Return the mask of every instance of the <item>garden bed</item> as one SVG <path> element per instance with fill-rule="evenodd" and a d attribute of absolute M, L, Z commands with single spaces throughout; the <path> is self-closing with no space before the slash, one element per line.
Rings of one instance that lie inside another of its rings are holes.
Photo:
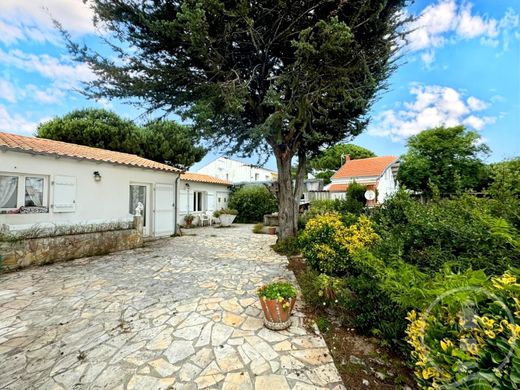
<path fill-rule="evenodd" d="M 400 388 L 409 389 L 416 388 L 412 370 L 407 366 L 401 357 L 381 346 L 379 339 L 366 337 L 358 334 L 353 328 L 347 328 L 341 325 L 333 313 L 325 309 L 314 309 L 306 304 L 304 311 L 309 321 L 314 321 L 318 326 L 328 346 L 337 368 L 346 387 L 350 389 L 374 389 L 393 389 Z M 293 271 L 301 286 L 306 286 L 300 280 L 309 267 L 300 256 L 290 256 L 288 268 Z M 308 292 L 302 287 L 304 297 Z"/>

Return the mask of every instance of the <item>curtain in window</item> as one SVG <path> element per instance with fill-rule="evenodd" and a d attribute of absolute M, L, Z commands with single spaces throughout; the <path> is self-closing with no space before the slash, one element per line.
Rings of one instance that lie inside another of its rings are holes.
<path fill-rule="evenodd" d="M 29 177 L 25 177 L 25 206 L 29 207 L 33 206 L 37 206 L 39 207 L 43 206 L 43 186 L 44 178 Z"/>
<path fill-rule="evenodd" d="M 17 208 L 17 191 L 18 177 L 12 176 L 0 176 L 0 208 Z"/>

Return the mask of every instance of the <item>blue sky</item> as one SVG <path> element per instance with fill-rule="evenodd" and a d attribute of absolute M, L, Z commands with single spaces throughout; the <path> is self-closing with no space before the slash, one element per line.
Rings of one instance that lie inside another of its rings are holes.
<path fill-rule="evenodd" d="M 496 161 L 520 155 L 520 2 L 516 0 L 444 0 L 430 1 L 422 0 L 414 3 L 406 12 L 418 16 L 403 52 L 399 68 L 389 80 L 389 90 L 380 95 L 370 111 L 371 122 L 366 132 L 352 141 L 381 155 L 399 155 L 405 152 L 406 138 L 432 126 L 462 124 L 479 132 L 492 151 L 489 161 Z M 72 62 L 60 36 L 52 26 L 51 15 L 60 21 L 76 40 L 91 43 L 95 42 L 90 10 L 79 0 L 0 0 L 0 130 L 26 135 L 32 135 L 38 123 L 78 108 L 89 107 L 106 107 L 129 119 L 138 118 L 141 112 L 134 107 L 115 101 L 89 101 L 78 93 L 82 81 L 91 80 L 93 76 L 86 65 Z M 211 151 L 194 169 L 215 157 L 216 151 Z M 271 159 L 266 166 L 273 169 L 275 165 Z"/>

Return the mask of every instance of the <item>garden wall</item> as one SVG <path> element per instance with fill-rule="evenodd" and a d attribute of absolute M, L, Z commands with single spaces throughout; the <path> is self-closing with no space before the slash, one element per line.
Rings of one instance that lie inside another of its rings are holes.
<path fill-rule="evenodd" d="M 141 247 L 143 243 L 143 220 L 141 216 L 135 216 L 133 220 L 126 224 L 113 225 L 109 227 L 101 225 L 97 226 L 90 225 L 87 229 L 75 228 L 68 231 L 64 229 L 55 234 L 40 233 L 34 237 L 27 237 L 20 233 L 9 237 L 5 237 L 0 242 L 0 254 L 2 258 L 0 265 L 0 272 L 17 269 L 33 265 L 39 265 L 91 256 L 107 254 L 113 252 Z"/>

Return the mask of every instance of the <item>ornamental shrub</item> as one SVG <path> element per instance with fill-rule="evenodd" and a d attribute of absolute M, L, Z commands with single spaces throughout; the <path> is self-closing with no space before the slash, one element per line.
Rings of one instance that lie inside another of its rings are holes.
<path fill-rule="evenodd" d="M 384 204 L 384 205 L 374 216 L 376 230 L 382 239 L 374 250 L 379 257 L 388 261 L 402 258 L 406 263 L 418 265 L 419 269 L 432 275 L 449 262 L 455 270 L 484 269 L 488 275 L 496 275 L 502 273 L 510 266 L 520 266 L 520 237 L 518 232 L 507 220 L 497 216 L 492 210 L 488 200 L 467 195 L 456 198 L 436 200 L 425 203 L 414 201 L 402 191 Z"/>
<path fill-rule="evenodd" d="M 336 213 L 328 213 L 309 220 L 299 240 L 303 254 L 312 268 L 322 273 L 329 275 L 342 275 L 347 273 L 352 270 L 351 257 L 353 253 L 370 245 L 377 241 L 379 237 L 375 232 L 373 228 L 372 223 L 366 216 L 360 216 L 351 226 L 346 226 L 341 219 L 340 215 Z"/>
<path fill-rule="evenodd" d="M 255 223 L 263 221 L 263 216 L 277 211 L 277 201 L 273 194 L 263 185 L 246 185 L 233 192 L 230 197 L 229 202 L 229 207 L 238 210 L 237 222 L 242 223 Z"/>
<path fill-rule="evenodd" d="M 428 310 L 419 312 L 411 311 L 407 318 L 410 322 L 406 332 L 408 336 L 407 340 L 413 350 L 411 354 L 415 367 L 415 374 L 419 385 L 425 389 L 434 389 L 443 388 L 520 389 L 520 324 L 520 270 L 513 269 L 500 276 L 496 276 L 478 288 L 448 291 L 438 305 L 434 305 Z"/>

